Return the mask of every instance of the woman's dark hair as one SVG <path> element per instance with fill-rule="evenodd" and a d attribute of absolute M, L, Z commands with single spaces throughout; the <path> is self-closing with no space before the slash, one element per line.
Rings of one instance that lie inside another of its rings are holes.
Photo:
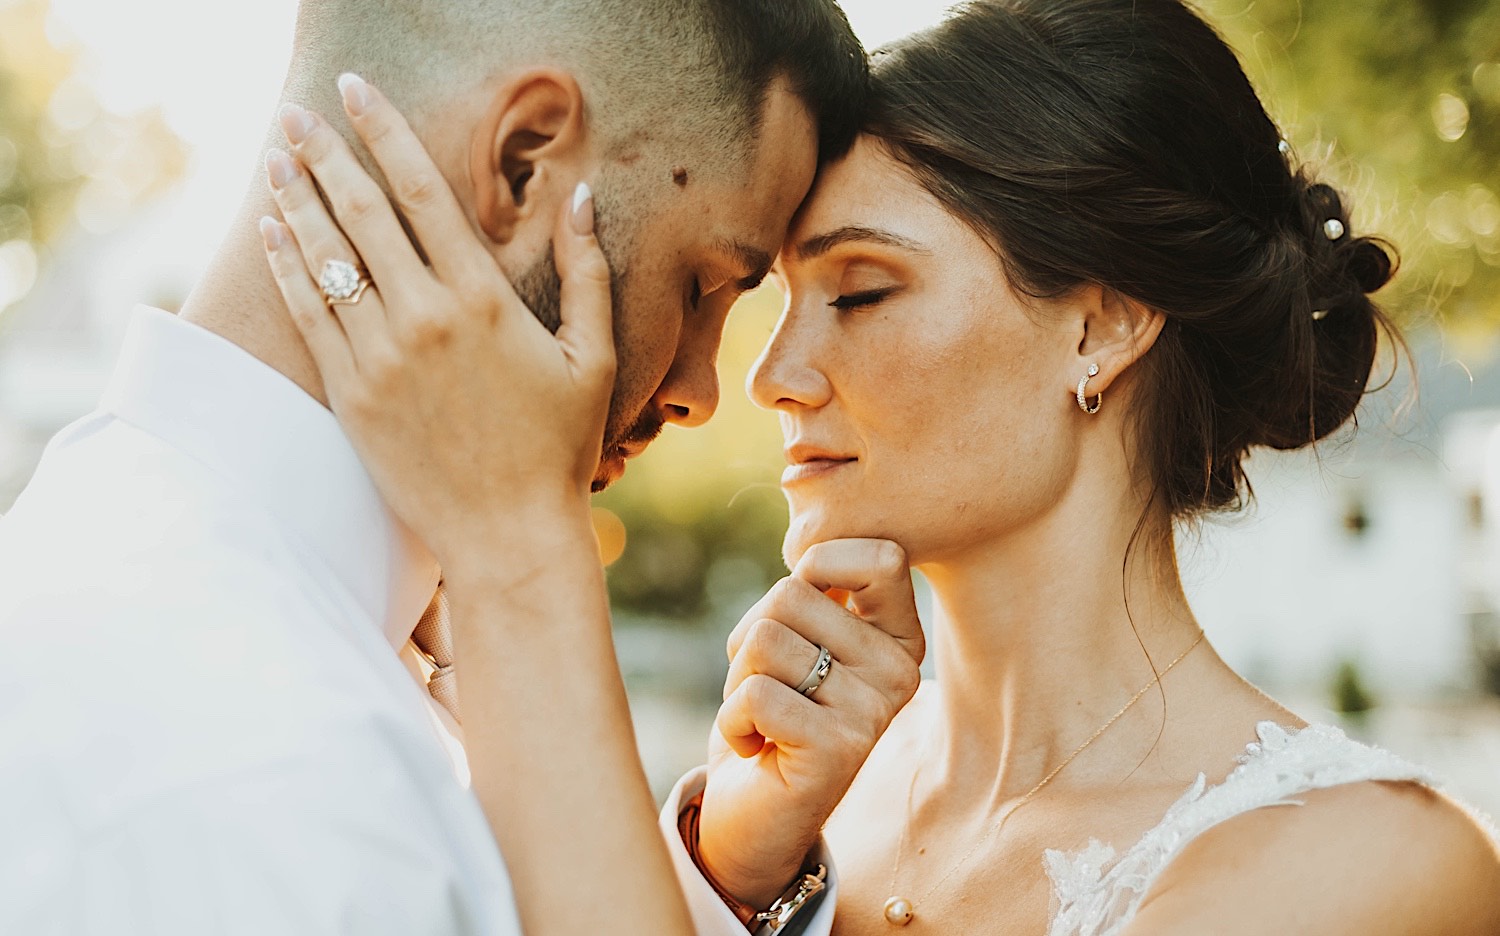
<path fill-rule="evenodd" d="M 1397 334 L 1370 297 L 1394 273 L 1394 253 L 1383 241 L 1355 236 L 1340 193 L 1290 166 L 1289 150 L 1228 45 L 1180 0 L 974 0 L 956 9 L 945 22 L 874 54 L 872 104 L 866 127 L 930 192 L 993 244 L 1014 287 L 1033 298 L 1058 298 L 1085 284 L 1097 284 L 1164 314 L 1167 323 L 1155 345 L 1138 363 L 1135 450 L 1149 470 L 1153 504 L 1175 519 L 1240 505 L 1247 489 L 1241 462 L 1252 445 L 1291 450 L 1321 440 L 1351 418 L 1367 387 L 1382 329 Z"/>

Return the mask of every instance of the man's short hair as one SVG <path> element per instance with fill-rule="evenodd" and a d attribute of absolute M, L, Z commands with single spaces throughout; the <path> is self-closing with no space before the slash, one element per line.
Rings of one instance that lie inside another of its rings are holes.
<path fill-rule="evenodd" d="M 552 64 L 574 73 L 586 93 L 591 121 L 607 154 L 619 155 L 654 146 L 692 146 L 697 153 L 738 163 L 756 135 L 763 102 L 773 79 L 781 75 L 819 123 L 820 160 L 842 156 L 857 132 L 867 88 L 867 59 L 835 0 L 302 0 L 287 94 L 295 101 L 336 114 L 335 79 L 343 71 L 355 71 L 379 86 L 418 125 L 441 114 L 445 97 L 473 88 L 504 68 Z"/>

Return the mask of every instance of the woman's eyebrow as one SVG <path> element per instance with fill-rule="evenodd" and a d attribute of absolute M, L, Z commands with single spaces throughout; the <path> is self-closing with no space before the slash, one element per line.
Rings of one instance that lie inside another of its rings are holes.
<path fill-rule="evenodd" d="M 892 232 L 855 225 L 843 227 L 805 239 L 794 247 L 792 255 L 798 262 L 816 258 L 843 244 L 857 242 L 877 244 L 925 254 L 931 252 L 916 242 Z"/>

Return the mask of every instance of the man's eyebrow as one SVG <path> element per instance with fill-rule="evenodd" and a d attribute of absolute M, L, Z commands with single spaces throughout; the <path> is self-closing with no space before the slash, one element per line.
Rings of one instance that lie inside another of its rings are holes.
<path fill-rule="evenodd" d="M 733 258 L 737 265 L 747 273 L 735 283 L 737 289 L 747 292 L 759 286 L 771 270 L 774 259 L 765 251 L 745 243 L 726 239 L 718 242 L 717 247 L 723 253 Z"/>
<path fill-rule="evenodd" d="M 919 253 L 931 253 L 926 248 L 912 240 L 888 231 L 854 225 L 843 227 L 805 239 L 792 250 L 793 259 L 804 261 L 814 259 L 844 244 L 857 242 L 878 244 Z"/>

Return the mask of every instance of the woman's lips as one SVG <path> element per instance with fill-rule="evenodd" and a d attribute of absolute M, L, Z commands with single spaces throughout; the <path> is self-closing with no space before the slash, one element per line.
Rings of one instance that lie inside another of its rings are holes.
<path fill-rule="evenodd" d="M 857 460 L 853 458 L 818 457 L 797 462 L 788 466 L 782 475 L 781 484 L 786 486 L 815 479 L 827 477 Z"/>

